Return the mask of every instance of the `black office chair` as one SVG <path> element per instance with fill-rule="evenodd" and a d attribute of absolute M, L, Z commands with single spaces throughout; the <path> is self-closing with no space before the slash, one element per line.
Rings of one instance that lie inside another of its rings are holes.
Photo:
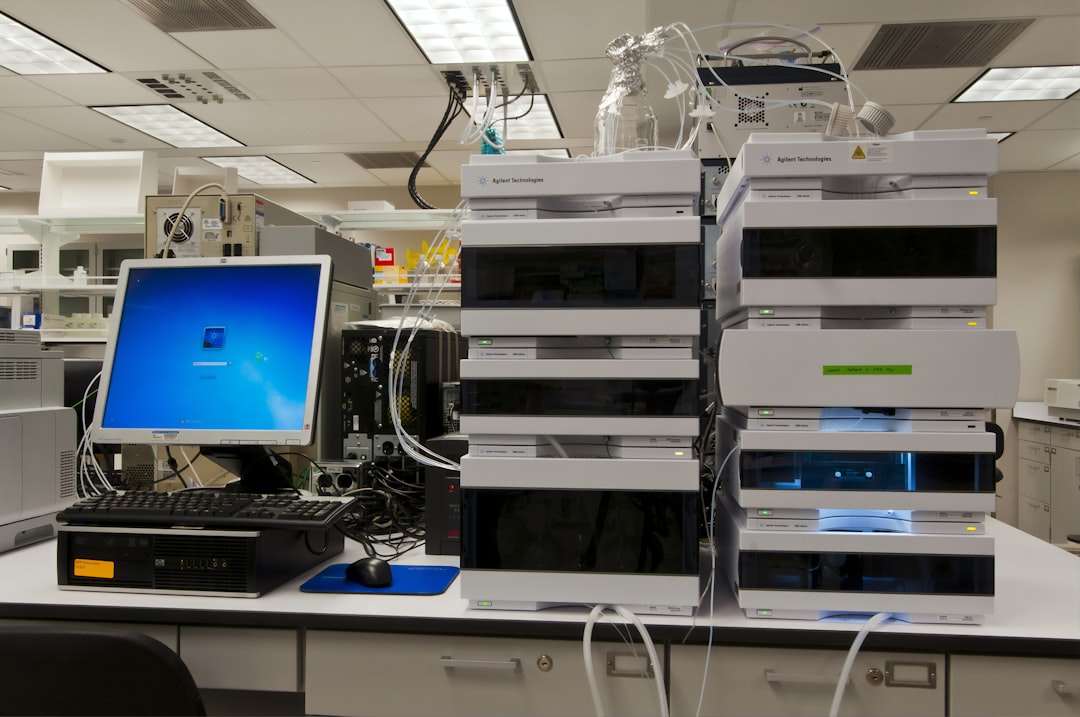
<path fill-rule="evenodd" d="M 206 715 L 205 707 L 191 674 L 179 656 L 163 644 L 141 633 L 122 629 L 52 626 L 0 627 L 0 715 L 51 716 Z"/>

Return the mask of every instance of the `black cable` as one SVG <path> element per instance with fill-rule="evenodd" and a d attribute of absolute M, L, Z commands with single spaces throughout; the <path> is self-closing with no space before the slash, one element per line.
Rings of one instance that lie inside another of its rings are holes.
<path fill-rule="evenodd" d="M 366 486 L 342 494 L 355 499 L 348 512 L 335 526 L 342 534 L 360 544 L 368 555 L 386 558 L 398 557 L 422 544 L 424 539 L 425 499 L 423 486 L 419 481 L 419 467 L 394 470 L 386 466 L 372 464 L 365 467 L 364 475 Z"/>
<path fill-rule="evenodd" d="M 453 89 L 450 89 L 447 106 L 443 116 L 423 154 L 419 158 L 411 171 L 407 186 L 411 198 L 421 209 L 435 209 L 436 207 L 425 200 L 420 195 L 416 187 L 416 181 L 420 170 L 435 147 L 450 126 L 460 113 L 460 109 L 455 109 L 456 104 L 460 104 Z"/>
<path fill-rule="evenodd" d="M 520 115 L 514 117 L 510 117 L 506 118 L 507 121 L 520 119 L 524 117 L 530 113 L 534 107 L 536 94 L 535 93 L 530 96 L 530 101 L 529 108 L 525 112 Z"/>

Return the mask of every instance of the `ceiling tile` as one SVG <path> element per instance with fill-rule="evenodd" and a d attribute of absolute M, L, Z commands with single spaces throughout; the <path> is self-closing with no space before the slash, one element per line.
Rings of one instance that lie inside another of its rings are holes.
<path fill-rule="evenodd" d="M 267 102 L 257 101 L 244 101 L 205 105 L 185 105 L 183 110 L 248 146 L 283 145 L 312 142 L 313 137 L 303 126 L 285 117 L 273 106 Z"/>
<path fill-rule="evenodd" d="M 602 57 L 609 42 L 622 33 L 639 34 L 651 28 L 646 25 L 646 0 L 592 0 L 585 2 L 578 0 L 515 0 L 514 6 L 534 60 L 577 59 L 588 57 Z"/>
<path fill-rule="evenodd" d="M 867 98 L 880 104 L 888 109 L 892 105 L 925 104 L 947 102 L 957 95 L 981 73 L 981 68 L 941 68 L 937 69 L 877 70 L 853 72 L 850 79 L 865 93 Z M 855 92 L 856 103 L 861 104 L 860 94 Z"/>
<path fill-rule="evenodd" d="M 13 190 L 39 190 L 43 164 L 43 160 L 37 160 L 16 160 L 0 161 L 0 186 L 6 186 Z"/>
<path fill-rule="evenodd" d="M 411 169 L 374 169 L 369 172 L 389 186 L 405 186 L 411 173 Z M 420 170 L 417 177 L 417 186 L 421 187 L 425 185 L 433 186 L 457 183 L 458 179 L 452 182 L 443 177 L 440 173 L 430 168 L 425 168 Z"/>
<path fill-rule="evenodd" d="M 78 104 L 89 105 L 157 104 L 162 102 L 162 97 L 120 74 L 51 75 L 34 77 L 34 82 Z"/>
<path fill-rule="evenodd" d="M 1080 153 L 1079 153 L 1057 164 L 1051 166 L 1051 168 L 1056 171 L 1080 171 Z"/>
<path fill-rule="evenodd" d="M 120 72 L 137 70 L 208 69 L 206 60 L 156 28 L 130 7 L 118 0 L 3 0 L 3 11 L 110 70 Z"/>
<path fill-rule="evenodd" d="M 304 128 L 313 138 L 315 143 L 351 143 L 400 141 L 399 137 L 356 99 L 332 99 L 328 100 L 300 100 L 278 101 L 269 103 L 287 119 Z"/>
<path fill-rule="evenodd" d="M 96 149 L 103 150 L 138 150 L 171 149 L 170 145 L 129 127 L 100 113 L 85 107 L 14 108 L 7 110 L 12 114 L 42 127 L 63 135 L 74 137 Z"/>
<path fill-rule="evenodd" d="M 383 186 L 383 181 L 374 176 L 343 154 L 333 153 L 316 153 L 312 154 L 275 154 L 270 157 L 323 186 Z"/>
<path fill-rule="evenodd" d="M 460 173 L 462 165 L 468 164 L 469 158 L 476 151 L 467 149 L 459 150 L 435 150 L 428 157 L 427 164 L 452 183 L 460 183 Z"/>
<path fill-rule="evenodd" d="M 221 69 L 308 67 L 318 64 L 282 31 L 275 30 L 246 30 L 173 33 L 173 37 Z"/>
<path fill-rule="evenodd" d="M 33 80 L 26 77 L 12 75 L 10 76 L 0 76 L 0 107 L 27 107 L 57 105 L 67 105 L 72 103 L 67 99 L 49 91 Z M 80 75 L 80 77 L 88 77 L 91 75 Z"/>
<path fill-rule="evenodd" d="M 350 97 L 350 93 L 331 73 L 321 68 L 280 68 L 276 69 L 248 69 L 230 70 L 229 77 L 259 99 L 265 100 L 309 98 L 313 99 Z"/>
<path fill-rule="evenodd" d="M 549 101 L 565 138 L 587 138 L 591 145 L 593 134 L 593 124 L 603 92 L 587 91 L 586 92 L 556 93 L 549 95 Z M 661 127 L 661 132 L 667 132 L 668 128 Z M 670 128 L 672 132 L 677 132 L 677 128 Z"/>
<path fill-rule="evenodd" d="M 318 0 L 317 4 L 285 0 L 254 0 L 253 4 L 278 27 L 287 28 L 288 36 L 321 64 L 328 67 L 384 65 L 427 65 L 427 61 L 389 9 L 383 0 Z"/>
<path fill-rule="evenodd" d="M 5 111 L 0 113 L 0 153 L 31 150 L 40 151 L 76 151 L 97 149 L 93 145 L 75 140 L 70 137 L 46 128 L 35 120 L 18 117 Z M 92 111 L 79 108 L 90 114 L 97 114 Z M 22 111 L 44 111 L 39 109 Z"/>
<path fill-rule="evenodd" d="M 355 97 L 362 98 L 406 97 L 431 97 L 446 93 L 447 87 L 433 66 L 418 66 L 374 67 L 334 67 L 328 69 Z"/>
<path fill-rule="evenodd" d="M 380 120 L 395 131 L 404 141 L 428 143 L 432 137 L 445 111 L 448 96 L 424 98 L 386 98 L 368 99 L 364 103 Z M 451 127 L 444 136 L 444 141 L 458 138 L 465 127 L 463 120 Z M 456 132 L 454 127 L 460 127 Z"/>
<path fill-rule="evenodd" d="M 976 16 L 980 18 L 1003 18 L 1026 17 L 1050 14 L 1074 14 L 1076 10 L 1075 0 L 1026 0 L 1019 4 L 1013 0 L 979 0 L 977 4 L 945 2 L 938 0 L 909 0 L 897 3 L 881 3 L 853 2 L 849 0 L 817 0 L 813 2 L 793 3 L 788 0 L 738 0 L 732 19 L 736 21 L 757 21 L 763 18 L 800 27 L 812 27 L 818 24 L 833 23 L 899 23 L 956 20 Z M 693 0 L 667 0 L 675 2 L 693 2 Z"/>
<path fill-rule="evenodd" d="M 916 130 L 938 109 L 938 105 L 890 105 L 886 108 L 893 116 L 895 121 L 891 133 L 901 133 Z"/>
<path fill-rule="evenodd" d="M 532 63 L 541 91 L 546 93 L 561 92 L 572 92 L 590 90 L 605 90 L 610 80 L 613 64 L 608 58 L 596 58 L 592 59 L 558 60 Z"/>
<path fill-rule="evenodd" d="M 1077 64 L 1080 60 L 1080 15 L 1076 14 L 1080 9 L 1074 2 L 1071 17 L 1050 17 L 1039 19 L 994 59 L 991 65 L 997 67 L 1066 64 Z M 1017 7 L 1017 11 L 1022 13 L 1027 11 L 1026 5 Z"/>
<path fill-rule="evenodd" d="M 645 27 L 650 28 L 678 22 L 684 23 L 692 29 L 710 27 L 719 23 L 728 22 L 734 10 L 736 0 L 712 0 L 708 3 L 697 0 L 664 0 L 659 2 L 651 0 L 646 2 L 647 16 Z"/>
<path fill-rule="evenodd" d="M 983 127 L 990 131 L 1015 131 L 1026 127 L 1060 105 L 1060 101 L 1027 101 L 1029 102 L 953 103 L 944 105 L 919 129 L 948 129 L 978 127 Z"/>
<path fill-rule="evenodd" d="M 1075 98 L 1061 103 L 1060 107 L 1048 113 L 1036 122 L 1032 123 L 1029 129 L 1036 130 L 1045 130 L 1068 129 L 1080 130 L 1080 98 Z"/>
<path fill-rule="evenodd" d="M 1035 171 L 1047 169 L 1060 162 L 1063 157 L 1069 157 L 1080 152 L 1080 133 L 1068 130 L 1057 130 L 1035 131 L 1028 130 L 1017 134 L 999 145 L 999 171 Z"/>

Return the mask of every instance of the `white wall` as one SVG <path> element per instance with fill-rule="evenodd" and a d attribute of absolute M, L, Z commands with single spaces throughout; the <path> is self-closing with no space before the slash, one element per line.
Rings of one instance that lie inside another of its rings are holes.
<path fill-rule="evenodd" d="M 1043 173 L 1006 173 L 991 178 L 990 195 L 998 198 L 998 303 L 994 310 L 994 328 L 1015 330 L 1018 334 L 1021 356 L 1021 379 L 1018 401 L 1043 401 L 1043 383 L 1046 378 L 1080 378 L 1080 172 L 1047 172 Z"/>
<path fill-rule="evenodd" d="M 990 194 L 998 199 L 998 302 L 993 312 L 993 328 L 1017 331 L 1021 358 L 1021 377 L 1018 401 L 1042 401 L 1044 380 L 1051 377 L 1080 377 L 1080 172 L 1006 173 L 991 178 Z M 1005 477 L 997 486 L 998 501 L 997 518 L 1014 525 L 1017 521 L 1016 437 L 1010 411 L 998 411 L 997 421 L 1006 431 L 1006 450 L 998 465 Z"/>

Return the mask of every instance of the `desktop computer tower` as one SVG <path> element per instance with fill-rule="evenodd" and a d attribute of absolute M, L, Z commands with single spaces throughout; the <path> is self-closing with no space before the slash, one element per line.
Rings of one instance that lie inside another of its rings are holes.
<path fill-rule="evenodd" d="M 340 376 L 341 394 L 341 419 L 344 459 L 364 461 L 400 457 L 406 455 L 395 432 L 391 414 L 390 361 L 397 329 L 393 327 L 353 325 L 342 332 Z M 405 355 L 404 348 L 410 329 L 401 331 L 398 351 L 394 361 L 395 377 L 401 377 L 397 406 L 403 430 L 421 442 L 446 433 L 452 407 L 443 407 L 444 385 L 458 381 L 458 363 L 461 351 L 460 339 L 456 334 L 428 329 L 419 330 Z"/>
<path fill-rule="evenodd" d="M 426 554 L 451 555 L 461 555 L 461 504 L 460 473 L 429 466 L 424 468 L 425 496 L 425 550 Z M 426 447 L 451 461 L 457 462 L 468 452 L 468 436 L 459 433 L 438 436 L 426 442 Z"/>

